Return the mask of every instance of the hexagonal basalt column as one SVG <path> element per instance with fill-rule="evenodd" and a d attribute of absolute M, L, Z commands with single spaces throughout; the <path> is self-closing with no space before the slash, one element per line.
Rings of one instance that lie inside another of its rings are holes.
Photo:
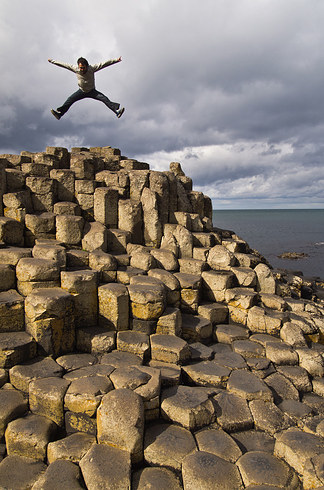
<path fill-rule="evenodd" d="M 97 280 L 97 272 L 90 270 L 78 270 L 76 271 L 63 271 L 61 274 L 61 288 L 72 294 L 74 298 L 75 310 L 75 323 L 76 327 L 97 325 L 98 313 Z"/>
<path fill-rule="evenodd" d="M 31 334 L 38 343 L 39 349 L 41 353 L 57 356 L 61 353 L 73 351 L 75 340 L 74 310 L 73 296 L 59 288 L 48 288 L 46 289 L 40 289 L 35 291 L 26 297 L 25 304 L 25 311 L 26 331 Z"/>

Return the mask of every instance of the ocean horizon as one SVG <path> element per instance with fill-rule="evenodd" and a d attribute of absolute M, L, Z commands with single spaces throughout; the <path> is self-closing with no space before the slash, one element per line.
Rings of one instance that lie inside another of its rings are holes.
<path fill-rule="evenodd" d="M 256 250 L 264 256 L 274 268 L 278 268 L 301 272 L 304 277 L 318 277 L 324 280 L 324 209 L 246 209 L 242 210 L 213 210 L 213 225 L 219 228 L 231 230 L 248 243 L 250 247 Z M 285 252 L 305 253 L 307 257 L 295 260 L 282 259 L 277 256 Z"/>

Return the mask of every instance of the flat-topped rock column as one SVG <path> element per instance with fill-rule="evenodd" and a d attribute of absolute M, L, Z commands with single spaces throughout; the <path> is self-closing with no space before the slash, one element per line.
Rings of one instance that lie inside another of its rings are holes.
<path fill-rule="evenodd" d="M 73 296 L 67 292 L 59 288 L 48 288 L 46 289 L 40 289 L 35 291 L 26 297 L 25 302 L 25 313 L 26 331 L 37 341 L 39 353 L 49 355 L 53 355 L 56 357 L 61 354 L 73 351 L 75 342 L 74 307 Z"/>
<path fill-rule="evenodd" d="M 16 267 L 17 285 L 17 289 L 21 295 L 26 296 L 36 289 L 43 288 L 60 287 L 60 272 L 58 263 L 50 259 L 40 258 L 21 258 Z"/>
<path fill-rule="evenodd" d="M 159 285 L 134 284 L 127 287 L 130 299 L 130 303 L 131 313 L 133 317 L 143 320 L 157 320 L 162 314 L 166 305 L 164 287 Z"/>
<path fill-rule="evenodd" d="M 129 329 L 129 297 L 127 289 L 125 285 L 118 283 L 110 283 L 99 287 L 98 290 L 99 314 L 99 325 L 108 329 L 117 331 Z"/>
<path fill-rule="evenodd" d="M 84 225 L 84 221 L 83 217 L 79 216 L 65 215 L 61 215 L 56 217 L 56 239 L 68 245 L 80 245 L 82 237 L 83 229 Z"/>
<path fill-rule="evenodd" d="M 95 190 L 94 195 L 94 219 L 108 227 L 113 228 L 118 228 L 118 190 L 106 187 L 100 187 Z"/>
<path fill-rule="evenodd" d="M 98 315 L 98 301 L 97 272 L 92 270 L 79 270 L 75 271 L 61 271 L 61 285 L 62 289 L 73 295 L 75 308 L 75 324 L 76 328 L 83 326 L 88 326 L 97 325 Z"/>

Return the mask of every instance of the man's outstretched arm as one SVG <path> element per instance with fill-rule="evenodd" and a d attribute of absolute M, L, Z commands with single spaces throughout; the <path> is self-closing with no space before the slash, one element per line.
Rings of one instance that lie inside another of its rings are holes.
<path fill-rule="evenodd" d="M 56 61 L 52 59 L 48 59 L 48 63 L 49 62 L 58 66 L 69 70 L 75 73 L 77 69 L 77 67 L 73 65 L 67 63 Z"/>
<path fill-rule="evenodd" d="M 122 57 L 120 57 L 116 59 L 112 59 L 102 63 L 97 63 L 99 64 L 92 65 L 95 71 L 97 71 L 107 67 L 113 64 L 118 63 L 122 61 Z"/>

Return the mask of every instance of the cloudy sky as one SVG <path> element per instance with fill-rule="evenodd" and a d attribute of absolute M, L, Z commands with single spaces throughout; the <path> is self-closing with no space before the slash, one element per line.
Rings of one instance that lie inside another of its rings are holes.
<path fill-rule="evenodd" d="M 216 209 L 265 208 L 324 208 L 324 0 L 41 0 L 0 0 L 0 153 L 19 153 L 23 150 L 44 151 L 47 146 L 110 146 L 120 148 L 123 155 L 149 163 L 152 169 L 168 170 L 170 161 L 179 161 L 185 173 L 193 178 L 194 188 L 210 196 Z M 74 64 L 79 56 L 85 56 L 91 64 L 122 56 L 123 61 L 96 73 L 96 88 L 126 107 L 125 115 L 119 120 L 101 103 L 90 99 L 77 102 L 59 122 L 50 113 L 50 109 L 58 107 L 78 87 L 73 73 L 48 63 L 49 58 Z"/>

